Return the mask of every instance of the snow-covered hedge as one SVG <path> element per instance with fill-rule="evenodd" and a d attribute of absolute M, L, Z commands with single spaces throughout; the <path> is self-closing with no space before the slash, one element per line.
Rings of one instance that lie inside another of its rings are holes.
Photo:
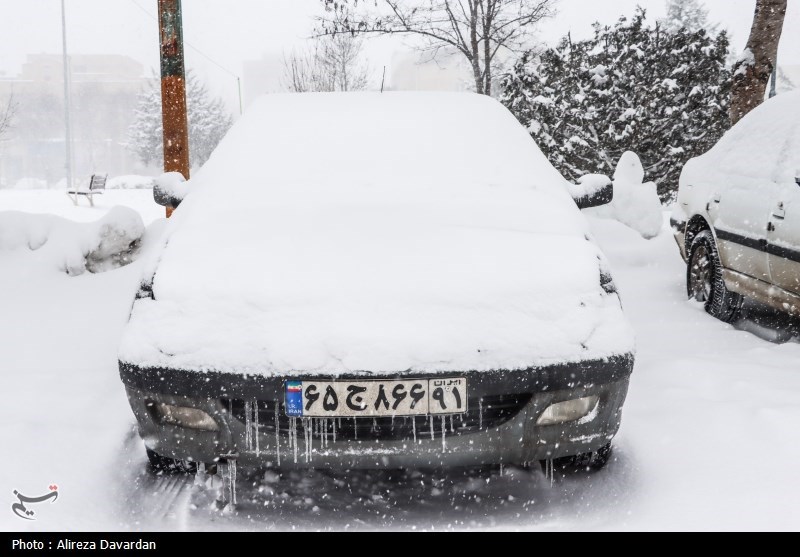
<path fill-rule="evenodd" d="M 115 207 L 100 220 L 92 223 L 78 223 L 51 215 L 30 214 L 19 212 L 0 212 L 0 251 L 25 250 L 39 252 L 47 264 L 72 276 L 80 275 L 87 271 L 97 273 L 127 265 L 134 258 L 145 230 L 141 217 L 136 211 L 126 207 Z"/>
<path fill-rule="evenodd" d="M 641 7 L 631 19 L 623 18 L 611 27 L 596 25 L 593 37 L 578 42 L 567 36 L 557 46 L 542 51 L 535 49 L 523 55 L 503 81 L 502 101 L 529 132 L 554 166 L 565 176 L 573 180 L 590 173 L 610 174 L 623 152 L 635 150 L 645 163 L 649 179 L 656 181 L 661 200 L 671 200 L 677 188 L 680 171 L 686 161 L 709 150 L 729 127 L 728 108 L 731 76 L 727 66 L 728 38 L 724 31 L 714 36 L 705 31 L 669 30 L 650 24 Z"/>

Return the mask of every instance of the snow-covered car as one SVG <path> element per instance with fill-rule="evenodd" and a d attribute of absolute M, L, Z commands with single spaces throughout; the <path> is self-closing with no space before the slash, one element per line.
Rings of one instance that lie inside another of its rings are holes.
<path fill-rule="evenodd" d="M 183 191 L 188 193 L 168 223 L 164 243 L 134 303 L 119 353 L 121 377 L 151 460 L 157 466 L 238 461 L 239 465 L 278 468 L 418 468 L 551 462 L 563 458 L 598 467 L 605 463 L 618 428 L 634 360 L 634 339 L 603 254 L 592 240 L 580 208 L 609 200 L 608 181 L 595 176 L 572 186 L 553 168 L 525 130 L 501 104 L 483 95 L 436 93 L 270 95 L 253 105 Z M 170 200 L 177 194 L 168 183 L 159 195 Z"/>
<path fill-rule="evenodd" d="M 672 227 L 682 255 L 687 264 L 687 290 L 689 296 L 704 304 L 708 313 L 728 323 L 738 318 L 745 296 L 784 312 L 800 314 L 800 91 L 780 95 L 766 102 L 743 118 L 707 153 L 688 162 L 681 175 L 677 205 L 671 218 Z"/>

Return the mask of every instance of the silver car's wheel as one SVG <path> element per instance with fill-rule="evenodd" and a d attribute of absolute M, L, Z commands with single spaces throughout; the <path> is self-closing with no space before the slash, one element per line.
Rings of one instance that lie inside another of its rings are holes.
<path fill-rule="evenodd" d="M 711 315 L 727 323 L 731 323 L 739 318 L 743 302 L 742 296 L 728 290 L 723 279 L 722 267 L 715 240 L 711 232 L 707 230 L 699 233 L 692 242 L 687 273 L 687 291 L 689 298 L 703 303 L 706 311 Z"/>
<path fill-rule="evenodd" d="M 700 244 L 694 252 L 689 265 L 689 295 L 696 301 L 704 303 L 710 300 L 712 295 L 712 286 L 713 264 L 709 256 L 708 250 L 706 244 Z"/>

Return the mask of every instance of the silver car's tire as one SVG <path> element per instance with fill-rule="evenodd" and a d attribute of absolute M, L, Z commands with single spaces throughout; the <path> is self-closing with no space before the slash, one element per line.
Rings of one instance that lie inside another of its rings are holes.
<path fill-rule="evenodd" d="M 740 317 L 743 300 L 742 296 L 728 290 L 723 280 L 722 267 L 716 243 L 711 231 L 705 230 L 695 236 L 690 249 L 687 270 L 687 293 L 690 299 L 703 303 L 706 312 L 724 322 L 729 323 L 736 321 Z"/>

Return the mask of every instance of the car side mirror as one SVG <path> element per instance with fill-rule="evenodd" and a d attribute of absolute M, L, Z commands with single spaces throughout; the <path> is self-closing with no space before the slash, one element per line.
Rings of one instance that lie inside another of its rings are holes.
<path fill-rule="evenodd" d="M 154 201 L 158 204 L 165 207 L 177 208 L 188 193 L 188 183 L 181 173 L 177 172 L 170 172 L 162 175 L 154 180 L 153 193 Z"/>
<path fill-rule="evenodd" d="M 613 201 L 614 193 L 613 183 L 607 176 L 598 174 L 591 174 L 581 177 L 578 181 L 578 185 L 570 185 L 570 191 L 575 202 L 580 210 L 607 205 Z"/>

